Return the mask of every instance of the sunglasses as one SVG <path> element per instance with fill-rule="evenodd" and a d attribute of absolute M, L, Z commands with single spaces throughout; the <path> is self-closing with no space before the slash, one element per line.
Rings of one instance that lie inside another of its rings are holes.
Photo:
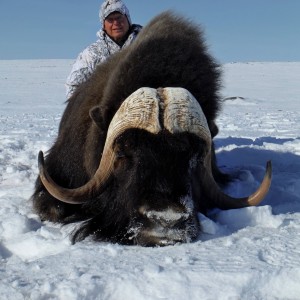
<path fill-rule="evenodd" d="M 122 22 L 124 22 L 126 17 L 124 17 L 126 16 L 121 14 L 117 16 L 109 16 L 104 20 L 111 24 L 115 22 L 115 21 L 119 23 Z"/>

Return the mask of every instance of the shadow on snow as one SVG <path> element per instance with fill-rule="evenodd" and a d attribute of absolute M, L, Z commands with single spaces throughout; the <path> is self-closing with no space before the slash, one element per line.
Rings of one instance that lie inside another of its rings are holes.
<path fill-rule="evenodd" d="M 282 145 L 287 142 L 292 142 L 299 139 L 282 139 L 270 137 L 264 137 L 253 140 L 245 138 L 234 138 L 231 137 L 222 139 L 216 139 L 217 158 L 218 164 L 223 171 L 233 175 L 234 180 L 225 191 L 232 196 L 239 197 L 249 195 L 258 187 L 264 175 L 266 162 L 271 159 L 273 168 L 272 183 L 269 193 L 261 205 L 270 205 L 274 214 L 291 213 L 300 212 L 300 156 L 290 152 L 283 152 L 275 150 L 258 149 L 258 146 L 262 146 L 267 143 L 278 145 Z M 232 145 L 236 148 L 229 150 L 221 148 Z"/>

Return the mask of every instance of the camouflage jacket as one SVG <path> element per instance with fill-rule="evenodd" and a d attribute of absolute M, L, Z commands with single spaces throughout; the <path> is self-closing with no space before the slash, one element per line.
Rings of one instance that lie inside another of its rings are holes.
<path fill-rule="evenodd" d="M 142 28 L 140 25 L 133 24 L 129 35 L 123 46 L 120 46 L 111 39 L 102 29 L 97 32 L 98 40 L 90 45 L 79 54 L 73 66 L 70 74 L 67 79 L 66 84 L 66 95 L 67 99 L 69 99 L 78 86 L 89 78 L 99 64 L 103 62 L 111 55 L 117 52 L 126 47 L 133 42 L 138 34 Z"/>

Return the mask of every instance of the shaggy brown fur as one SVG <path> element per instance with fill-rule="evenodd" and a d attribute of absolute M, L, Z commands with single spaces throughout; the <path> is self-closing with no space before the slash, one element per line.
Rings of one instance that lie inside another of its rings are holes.
<path fill-rule="evenodd" d="M 69 101 L 62 118 L 57 139 L 46 158 L 45 165 L 50 175 L 56 182 L 65 187 L 72 188 L 80 186 L 87 182 L 98 167 L 106 136 L 106 132 L 112 118 L 122 102 L 132 93 L 141 87 L 181 87 L 190 91 L 200 104 L 204 112 L 213 136 L 218 132 L 214 121 L 217 115 L 220 105 L 218 92 L 220 83 L 220 70 L 218 65 L 212 57 L 208 54 L 201 28 L 190 22 L 169 12 L 165 12 L 156 17 L 143 29 L 134 43 L 126 49 L 113 56 L 106 62 L 99 66 L 89 80 L 80 86 Z M 71 205 L 63 203 L 53 198 L 45 189 L 38 178 L 36 184 L 36 189 L 32 199 L 35 211 L 45 220 L 67 223 L 72 221 L 89 219 L 93 214 L 91 208 L 84 205 Z M 105 224 L 105 213 L 101 211 L 101 222 Z M 219 175 L 218 170 L 214 164 L 214 176 Z M 87 230 L 85 236 L 92 233 Z"/>

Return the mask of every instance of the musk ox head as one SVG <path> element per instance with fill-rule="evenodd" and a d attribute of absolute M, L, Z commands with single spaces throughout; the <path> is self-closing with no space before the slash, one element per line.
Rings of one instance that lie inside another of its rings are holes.
<path fill-rule="evenodd" d="M 83 186 L 73 189 L 64 188 L 56 184 L 49 175 L 44 165 L 43 153 L 39 155 L 40 178 L 47 191 L 55 198 L 63 202 L 75 205 L 82 205 L 82 209 L 89 213 L 90 218 L 82 224 L 75 234 L 73 240 L 78 241 L 92 234 L 96 240 L 105 240 L 127 244 L 137 244 L 146 246 L 163 245 L 193 241 L 198 235 L 200 228 L 197 216 L 203 202 L 213 203 L 215 206 L 226 209 L 257 205 L 265 196 L 269 188 L 271 180 L 271 165 L 268 163 L 266 175 L 259 189 L 249 197 L 236 199 L 222 193 L 215 181 L 212 174 L 211 158 L 212 154 L 212 138 L 206 118 L 198 102 L 188 90 L 181 88 L 140 88 L 123 102 L 111 121 L 99 166 L 93 177 Z"/>

